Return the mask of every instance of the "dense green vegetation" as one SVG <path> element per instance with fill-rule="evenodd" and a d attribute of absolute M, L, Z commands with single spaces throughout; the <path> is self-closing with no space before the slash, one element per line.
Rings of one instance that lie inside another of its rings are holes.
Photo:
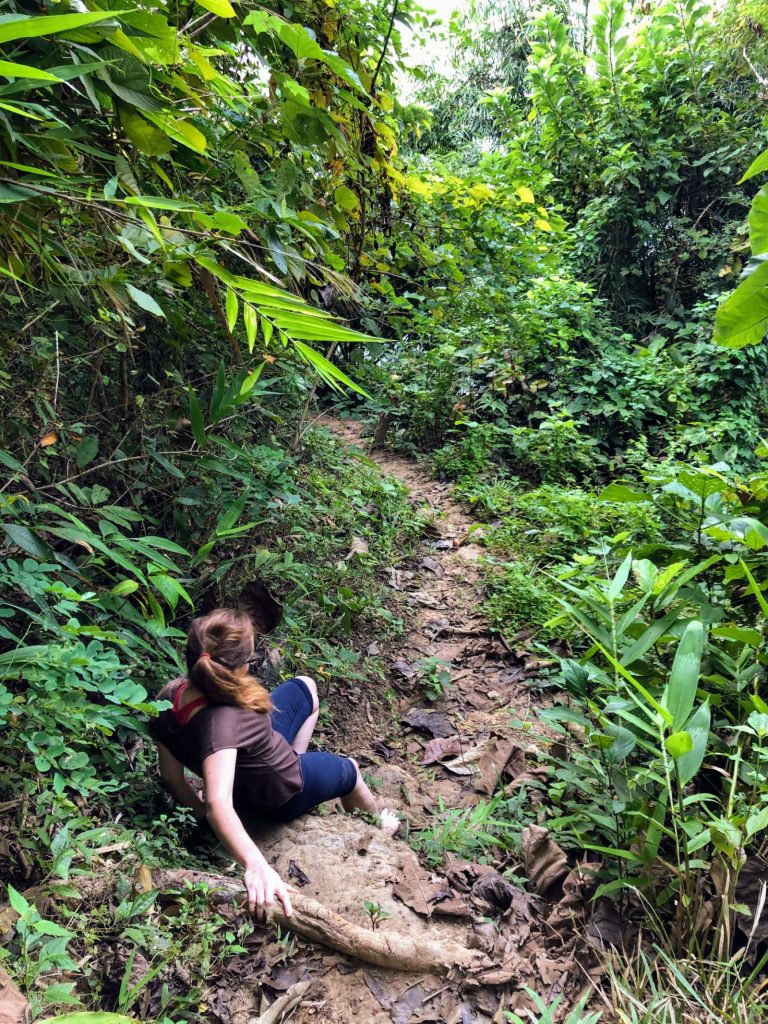
<path fill-rule="evenodd" d="M 446 848 L 472 857 L 515 840 L 527 820 L 545 824 L 565 849 L 600 855 L 600 891 L 627 919 L 643 918 L 650 940 L 639 961 L 609 979 L 620 1021 L 701 1019 L 675 972 L 700 981 L 723 1020 L 761 1021 L 762 946 L 748 932 L 755 897 L 739 889 L 740 871 L 762 855 L 768 816 L 768 703 L 765 644 L 768 615 L 768 348 L 768 200 L 764 98 L 768 73 L 768 7 L 760 0 L 711 7 L 702 0 L 644 4 L 605 0 L 595 9 L 475 0 L 450 19 L 451 69 L 443 76 L 416 71 L 412 103 L 397 94 L 407 66 L 403 39 L 434 33 L 433 19 L 409 0 L 390 6 L 343 0 L 262 7 L 212 0 L 187 5 L 32 5 L 9 0 L 0 16 L 0 249 L 1 342 L 0 625 L 0 802 L 8 800 L 17 852 L 5 879 L 16 889 L 49 876 L 60 879 L 105 843 L 128 842 L 150 863 L 179 853 L 191 823 L 155 792 L 139 716 L 157 711 L 150 697 L 179 666 L 179 640 L 195 606 L 230 599 L 256 573 L 287 608 L 279 639 L 288 666 L 351 682 L 386 678 L 386 665 L 362 649 L 403 629 L 386 602 L 377 570 L 408 553 L 426 524 L 399 488 L 313 423 L 321 406 L 376 420 L 392 444 L 420 458 L 478 518 L 490 625 L 507 640 L 558 661 L 540 680 L 551 706 L 541 715 L 550 749 L 538 801 L 494 799 L 468 816 L 452 811 L 413 842 L 435 864 Z M 45 989 L 52 966 L 75 972 L 67 935 L 14 895 L 22 920 L 4 955 L 40 1013 L 67 1003 L 137 1012 L 138 993 L 103 994 L 96 976 Z M 137 952 L 163 941 L 169 960 L 221 957 L 239 944 L 221 921 L 200 931 L 200 945 L 183 951 L 173 923 L 160 935 L 126 923 L 141 912 L 127 900 L 118 919 Z M 151 1012 L 168 1021 L 202 1019 L 193 989 Z M 116 922 L 90 920 L 92 946 Z"/>

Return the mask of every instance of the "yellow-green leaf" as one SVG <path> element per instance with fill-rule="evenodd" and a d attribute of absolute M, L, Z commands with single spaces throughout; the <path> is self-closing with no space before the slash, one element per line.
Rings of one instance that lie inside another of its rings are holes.
<path fill-rule="evenodd" d="M 525 186 L 520 186 L 515 191 L 515 193 L 522 202 L 528 204 L 535 204 L 535 198 L 531 189 Z"/>
<path fill-rule="evenodd" d="M 5 61 L 0 60 L 0 75 L 11 78 L 24 79 L 32 79 L 50 82 L 61 82 L 62 80 L 56 76 L 46 71 L 28 65 Z"/>
<path fill-rule="evenodd" d="M 235 17 L 235 11 L 229 0 L 195 0 L 200 6 L 221 18 L 231 18 Z"/>
<path fill-rule="evenodd" d="M 228 329 L 232 333 L 237 321 L 239 305 L 237 295 L 231 288 L 227 288 L 225 304 L 226 308 L 226 317 Z"/>

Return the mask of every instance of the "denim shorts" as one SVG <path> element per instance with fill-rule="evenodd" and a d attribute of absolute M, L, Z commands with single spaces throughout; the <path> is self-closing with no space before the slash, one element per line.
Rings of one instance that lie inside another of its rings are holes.
<path fill-rule="evenodd" d="M 274 821 L 289 822 L 324 802 L 347 795 L 354 789 L 357 779 L 357 770 L 354 763 L 348 758 L 326 752 L 310 752 L 299 755 L 303 785 L 301 790 L 279 807 L 262 810 L 262 815 Z M 313 699 L 308 687 L 302 680 L 295 678 L 283 682 L 269 694 L 273 703 L 272 722 L 273 730 L 292 743 L 302 725 L 312 713 Z"/>

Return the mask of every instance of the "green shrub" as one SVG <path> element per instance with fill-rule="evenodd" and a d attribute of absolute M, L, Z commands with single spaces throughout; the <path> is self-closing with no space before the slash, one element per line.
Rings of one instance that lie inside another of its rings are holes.
<path fill-rule="evenodd" d="M 545 640 L 564 635 L 562 626 L 553 633 L 544 625 L 561 611 L 554 587 L 536 563 L 527 559 L 514 562 L 497 562 L 489 559 L 485 564 L 483 573 L 486 592 L 485 612 L 490 626 L 509 639 L 524 630 L 530 630 L 535 639 Z"/>
<path fill-rule="evenodd" d="M 550 562 L 566 560 L 593 541 L 604 536 L 626 535 L 624 539 L 626 544 L 644 544 L 658 537 L 660 529 L 660 518 L 657 510 L 646 504 L 624 504 L 596 501 L 596 493 L 576 488 L 565 488 L 546 484 L 531 490 L 516 490 L 506 503 L 506 513 L 497 525 L 490 526 L 485 535 L 485 543 L 494 554 Z"/>

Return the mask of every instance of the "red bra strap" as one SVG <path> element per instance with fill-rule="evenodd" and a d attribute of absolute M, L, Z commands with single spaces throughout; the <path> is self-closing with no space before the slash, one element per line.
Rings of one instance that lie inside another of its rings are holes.
<path fill-rule="evenodd" d="M 183 708 L 179 706 L 181 697 L 188 684 L 184 682 L 177 687 L 174 696 L 172 706 L 172 711 L 178 725 L 182 727 L 187 724 L 192 712 L 199 707 L 205 706 L 209 703 L 207 698 L 204 696 L 197 698 L 185 705 Z"/>

